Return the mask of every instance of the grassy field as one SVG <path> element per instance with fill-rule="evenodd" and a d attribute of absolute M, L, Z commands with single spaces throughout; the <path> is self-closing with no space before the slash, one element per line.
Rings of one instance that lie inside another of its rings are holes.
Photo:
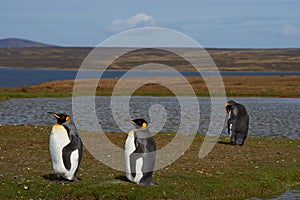
<path fill-rule="evenodd" d="M 228 145 L 228 138 L 221 137 L 219 141 L 211 152 L 203 159 L 198 158 L 199 149 L 203 139 L 203 135 L 197 135 L 193 143 L 183 156 L 169 166 L 154 172 L 154 181 L 160 186 L 154 187 L 144 187 L 125 181 L 124 172 L 114 170 L 104 165 L 91 156 L 88 151 L 84 149 L 82 162 L 77 175 L 83 180 L 70 183 L 66 185 L 61 185 L 55 182 L 55 177 L 52 170 L 48 145 L 50 127 L 32 126 L 0 125 L 0 132 L 0 180 L 1 184 L 0 191 L 2 199 L 242 199 L 254 197 L 264 198 L 276 196 L 288 189 L 300 189 L 300 140 L 289 140 L 258 138 L 248 138 L 243 147 Z M 172 137 L 173 133 L 160 133 L 154 137 L 159 149 L 169 142 Z M 126 134 L 116 133 L 109 133 L 109 138 L 117 145 L 122 147 L 126 138 Z"/>
<path fill-rule="evenodd" d="M 289 97 L 300 98 L 300 76 L 224 76 L 223 79 L 226 91 L 227 97 Z M 0 99 L 5 100 L 10 98 L 43 97 L 71 97 L 72 95 L 74 81 L 70 80 L 65 81 L 56 81 L 44 83 L 35 86 L 14 88 L 0 88 Z M 169 96 L 174 94 L 167 88 L 154 84 L 147 84 L 135 91 L 134 95 Z M 187 79 L 192 86 L 197 96 L 209 96 L 209 94 L 205 83 L 201 77 L 188 77 Z M 97 88 L 96 95 L 111 95 L 114 87 L 118 80 L 119 79 L 101 79 Z M 165 77 L 173 88 L 175 87 L 184 94 L 185 89 L 181 83 L 175 77 Z M 90 80 L 83 80 L 81 83 L 83 90 L 88 86 Z M 130 84 L 141 78 L 132 78 L 130 83 L 126 87 L 130 89 Z M 217 84 L 215 87 L 219 87 Z"/>
<path fill-rule="evenodd" d="M 212 49 L 208 48 L 207 51 L 218 67 L 220 71 L 299 71 L 300 55 L 300 49 L 296 48 L 286 49 Z M 26 68 L 44 68 L 67 69 L 78 69 L 84 59 L 93 48 L 88 47 L 50 47 L 46 48 L 0 48 L 0 66 Z M 195 69 L 190 67 L 188 63 L 178 56 L 170 54 L 166 54 L 166 52 L 155 49 L 142 49 L 144 50 L 134 51 L 126 54 L 119 59 L 117 59 L 110 65 L 109 69 L 127 70 L 134 66 L 146 63 L 150 61 L 153 62 L 169 65 L 180 71 L 190 71 Z M 187 48 L 179 50 L 185 55 L 190 55 L 195 54 L 194 49 Z M 115 55 L 116 48 L 106 48 L 105 53 L 110 53 L 110 55 Z M 101 65 L 101 61 L 97 64 Z"/>

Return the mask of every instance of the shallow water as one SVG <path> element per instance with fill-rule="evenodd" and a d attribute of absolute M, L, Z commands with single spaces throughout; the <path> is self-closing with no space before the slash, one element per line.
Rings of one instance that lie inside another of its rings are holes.
<path fill-rule="evenodd" d="M 235 98 L 234 100 L 245 105 L 250 117 L 250 121 L 249 136 L 261 137 L 299 139 L 300 137 L 300 99 L 294 98 Z M 65 112 L 69 114 L 72 112 L 72 98 L 19 98 L 6 101 L 0 101 L 0 124 L 21 124 L 44 125 L 51 125 L 55 122 L 54 118 L 46 113 L 49 111 L 58 112 Z M 130 100 L 130 114 L 132 118 L 144 117 L 149 122 L 149 110 L 153 105 L 159 110 L 164 109 L 167 114 L 165 117 L 166 122 L 161 124 L 161 131 L 166 131 L 177 132 L 181 119 L 180 107 L 176 97 L 132 97 Z M 115 120 L 124 120 L 122 113 L 118 113 L 114 118 L 111 113 L 111 97 L 96 97 L 96 111 L 98 120 L 103 130 L 107 132 L 120 132 L 121 130 L 116 124 Z M 198 98 L 200 110 L 200 120 L 198 133 L 206 133 L 208 128 L 210 116 L 210 98 Z M 192 128 L 194 124 L 194 119 L 190 119 L 185 122 L 187 126 Z M 185 117 L 189 117 L 189 110 L 181 114 Z M 223 134 L 227 136 L 225 129 L 224 127 Z M 132 128 L 128 122 L 128 129 Z M 223 109 L 219 112 L 226 112 Z"/>
<path fill-rule="evenodd" d="M 45 82 L 57 80 L 74 80 L 77 74 L 77 70 L 43 69 L 24 69 L 12 68 L 0 67 L 0 88 L 10 88 L 24 86 L 29 86 Z M 222 76 L 262 76 L 285 75 L 300 75 L 300 72 L 221 72 Z M 101 78 L 113 78 L 120 77 L 127 71 L 121 70 L 108 70 L 103 73 Z M 131 73 L 133 77 L 154 76 L 158 75 L 158 71 L 137 71 Z M 98 75 L 100 71 L 84 71 L 86 72 L 81 72 L 82 78 L 100 78 Z M 185 76 L 199 76 L 199 73 L 195 72 L 180 72 Z M 171 72 L 159 72 L 159 76 L 174 76 L 175 74 Z M 217 74 L 207 72 L 203 72 L 202 75 L 207 76 Z"/>
<path fill-rule="evenodd" d="M 300 198 L 300 190 L 286 190 L 284 193 L 277 197 L 269 199 L 272 200 L 297 200 L 297 199 L 299 200 Z"/>
<path fill-rule="evenodd" d="M 300 198 L 300 190 L 286 190 L 284 193 L 277 197 L 271 198 L 268 200 L 299 200 Z M 249 199 L 247 200 L 262 200 L 259 198 L 254 197 Z"/>

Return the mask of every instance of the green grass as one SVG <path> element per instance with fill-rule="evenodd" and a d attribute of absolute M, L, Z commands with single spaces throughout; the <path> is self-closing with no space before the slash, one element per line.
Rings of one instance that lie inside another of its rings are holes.
<path fill-rule="evenodd" d="M 248 138 L 243 147 L 227 145 L 228 138 L 222 137 L 211 152 L 203 159 L 198 158 L 199 149 L 203 140 L 203 135 L 197 135 L 193 143 L 183 156 L 169 166 L 154 172 L 154 182 L 160 185 L 156 187 L 144 187 L 125 181 L 124 172 L 114 170 L 104 165 L 91 156 L 88 151 L 84 149 L 82 162 L 77 175 L 82 179 L 65 185 L 61 185 L 55 182 L 48 147 L 50 127 L 2 125 L 0 129 L 0 180 L 1 184 L 0 191 L 2 199 L 80 199 L 244 199 L 253 197 L 268 198 L 276 196 L 288 189 L 300 188 L 300 157 L 299 152 L 300 140 L 289 140 L 258 138 Z M 169 142 L 173 134 L 159 133 L 155 138 L 159 149 Z M 122 147 L 126 138 L 126 134 L 110 133 L 109 138 L 117 145 Z"/>
<path fill-rule="evenodd" d="M 223 76 L 226 92 L 226 96 L 231 97 L 281 97 L 300 98 L 299 86 L 300 76 L 265 76 L 267 77 L 259 76 Z M 74 85 L 74 81 L 68 80 L 64 80 L 60 81 L 48 82 L 37 85 L 27 87 L 9 88 L 0 88 L 0 100 L 5 100 L 11 98 L 26 98 L 49 97 L 71 97 L 72 95 Z M 158 84 L 146 84 L 134 91 L 133 95 L 140 96 L 174 96 L 173 92 L 169 89 Z M 96 91 L 95 90 L 97 96 L 111 96 L 115 86 L 117 79 L 102 79 Z M 187 77 L 194 90 L 195 94 L 198 96 L 209 97 L 210 94 L 201 77 Z M 168 78 L 172 88 L 177 88 L 177 96 L 188 96 L 191 94 L 183 88 L 176 78 Z M 83 81 L 80 87 L 82 87 L 80 95 L 95 95 L 85 88 L 90 84 L 89 80 L 81 80 Z M 129 85 L 136 81 L 133 79 L 129 80 L 128 88 L 126 88 L 115 95 L 130 95 L 127 90 L 132 86 Z M 214 96 L 218 96 L 218 94 L 211 94 Z"/>
<path fill-rule="evenodd" d="M 41 98 L 52 97 L 59 98 L 68 97 L 72 97 L 72 94 L 70 93 L 61 92 L 51 93 L 45 92 L 37 93 L 25 92 L 15 91 L 17 92 L 11 91 L 13 92 L 1 92 L 0 95 L 0 101 L 3 100 L 9 100 L 11 98 Z"/>
<path fill-rule="evenodd" d="M 11 98 L 48 98 L 46 97 L 59 98 L 72 97 L 72 93 L 70 92 L 54 92 L 56 93 L 48 92 L 35 93 L 27 92 L 22 92 L 16 91 L 18 92 L 1 92 L 0 95 L 0 101 L 4 100 L 8 100 Z M 267 93 L 263 94 L 259 94 L 247 93 L 243 94 L 239 93 L 230 92 L 225 95 L 228 97 L 278 97 L 278 94 Z M 153 92 L 136 92 L 132 95 L 135 96 L 155 96 L 159 97 L 170 96 L 174 96 L 174 94 L 170 92 L 159 92 L 161 93 Z M 210 93 L 200 92 L 196 92 L 195 95 L 199 97 L 210 97 Z M 97 90 L 96 96 L 111 96 L 111 92 L 98 92 Z M 298 98 L 299 95 L 295 93 L 295 97 L 290 95 L 284 96 L 284 94 L 281 95 L 281 97 L 291 97 Z M 184 94 L 182 94 L 182 96 L 187 96 Z M 180 96 L 180 93 L 179 95 L 176 96 Z"/>

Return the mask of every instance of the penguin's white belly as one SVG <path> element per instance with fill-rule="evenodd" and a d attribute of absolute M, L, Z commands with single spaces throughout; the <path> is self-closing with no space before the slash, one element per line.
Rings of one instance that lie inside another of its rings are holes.
<path fill-rule="evenodd" d="M 129 135 L 126 140 L 125 144 L 125 148 L 124 155 L 126 167 L 126 176 L 128 179 L 129 180 L 133 182 L 134 181 L 132 175 L 131 176 L 130 163 L 130 156 L 135 150 L 134 137 L 131 135 Z"/>
<path fill-rule="evenodd" d="M 230 123 L 229 128 L 230 132 L 229 130 L 230 138 L 232 134 L 232 123 Z"/>
<path fill-rule="evenodd" d="M 137 175 L 133 178 L 131 173 L 130 164 L 130 156 L 135 150 L 136 149 L 134 141 L 134 137 L 133 135 L 129 135 L 126 140 L 125 145 L 125 150 L 124 154 L 126 166 L 126 175 L 127 179 L 133 182 L 138 183 L 139 183 L 143 176 L 142 169 L 143 163 L 143 159 L 141 158 L 137 159 L 135 168 L 136 174 Z"/>
<path fill-rule="evenodd" d="M 74 179 L 75 178 L 74 176 L 76 171 L 78 167 L 79 159 L 79 150 L 76 150 L 72 152 L 70 160 L 71 162 L 71 167 L 70 171 L 67 171 L 64 176 L 66 178 L 70 180 Z"/>
<path fill-rule="evenodd" d="M 61 175 L 67 179 L 72 180 L 75 172 L 78 166 L 79 154 L 78 150 L 72 152 L 70 160 L 71 162 L 71 169 L 67 170 L 64 165 L 63 160 L 62 151 L 64 147 L 70 143 L 70 138 L 69 140 L 68 134 L 65 128 L 64 127 L 59 125 L 55 125 L 52 129 L 50 136 L 50 140 L 49 144 L 50 148 L 50 152 L 52 161 L 52 165 L 55 173 Z"/>
<path fill-rule="evenodd" d="M 139 183 L 143 176 L 142 170 L 143 164 L 143 158 L 139 158 L 138 160 L 137 158 L 136 165 L 136 175 L 134 179 L 134 182 Z"/>

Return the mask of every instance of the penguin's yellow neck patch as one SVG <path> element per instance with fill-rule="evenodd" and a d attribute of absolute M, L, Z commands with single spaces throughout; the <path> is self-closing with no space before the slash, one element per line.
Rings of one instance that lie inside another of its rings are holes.
<path fill-rule="evenodd" d="M 68 115 L 66 118 L 66 121 L 69 121 L 70 119 L 70 117 Z"/>
<path fill-rule="evenodd" d="M 144 123 L 142 124 L 142 128 L 144 128 L 148 126 L 146 125 L 148 124 Z"/>
<path fill-rule="evenodd" d="M 53 125 L 55 126 L 58 127 L 56 126 L 61 126 L 63 125 L 57 123 Z"/>

